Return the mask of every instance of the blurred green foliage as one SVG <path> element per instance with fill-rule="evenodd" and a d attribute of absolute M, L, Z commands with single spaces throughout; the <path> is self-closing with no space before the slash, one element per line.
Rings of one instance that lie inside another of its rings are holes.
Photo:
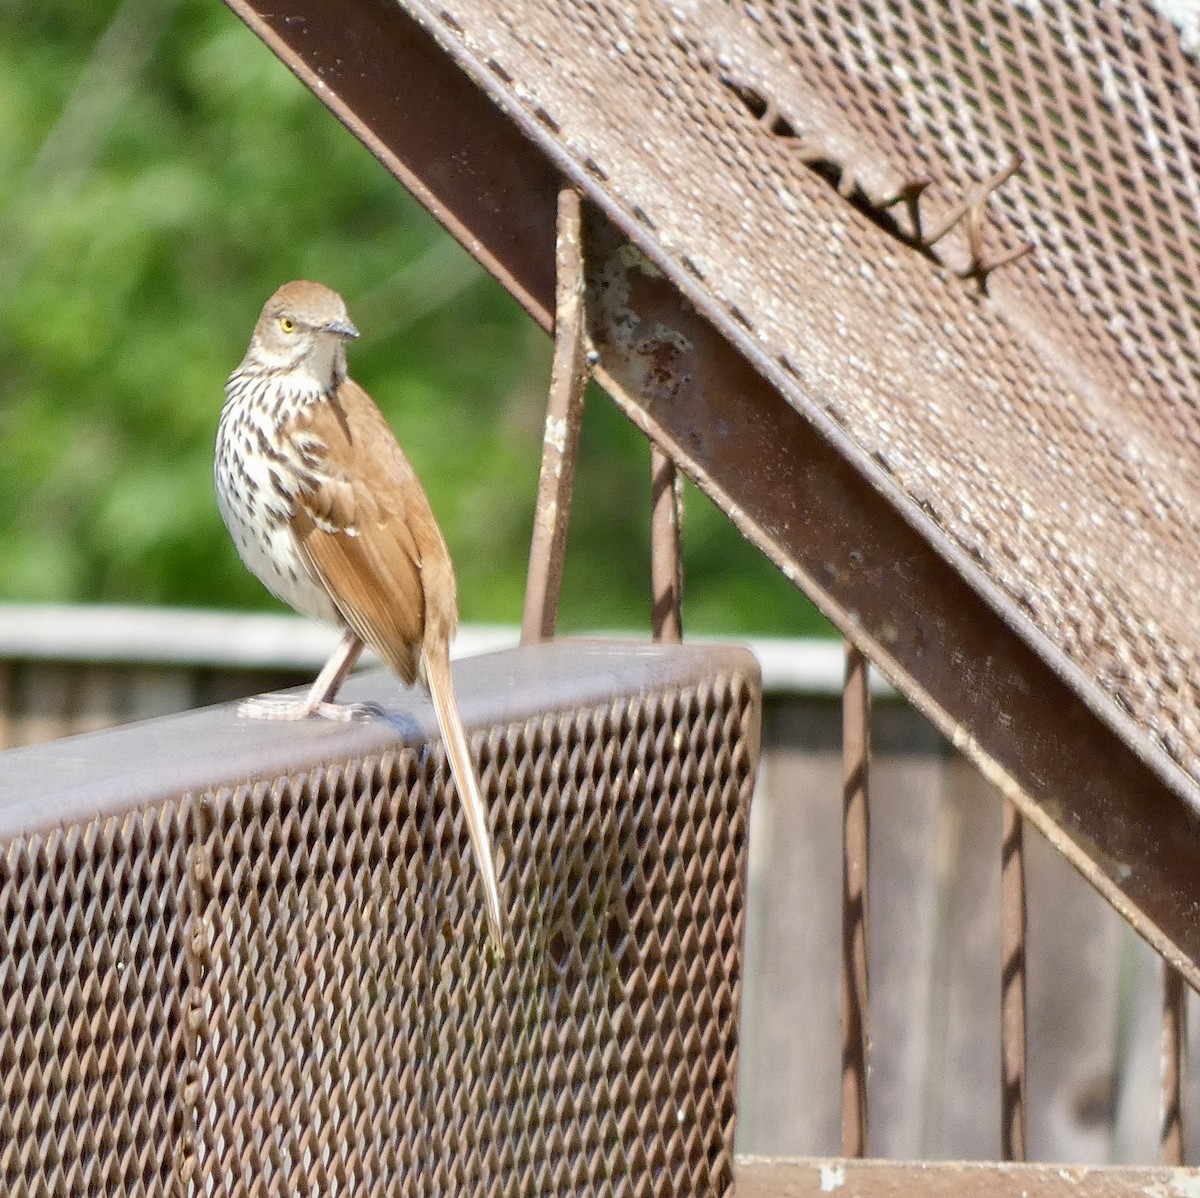
<path fill-rule="evenodd" d="M 226 375 L 237 362 L 265 296 L 289 277 L 311 277 L 340 289 L 363 336 L 352 349 L 351 368 L 386 411 L 429 490 L 456 560 L 464 619 L 519 621 L 549 366 L 550 344 L 517 307 L 218 0 L 7 0 L 0 8 L 0 545 L 0 601 L 99 601 L 256 608 L 275 603 L 239 564 L 217 514 L 211 486 L 212 442 Z M 563 628 L 645 627 L 648 621 L 648 453 L 643 440 L 598 392 L 589 399 L 564 594 Z M 685 620 L 688 631 L 807 633 L 821 627 L 811 608 L 697 492 L 689 490 L 685 531 Z"/>

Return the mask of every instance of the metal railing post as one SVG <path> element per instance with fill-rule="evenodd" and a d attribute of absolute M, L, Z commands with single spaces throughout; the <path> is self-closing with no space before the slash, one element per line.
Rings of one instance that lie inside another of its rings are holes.
<path fill-rule="evenodd" d="M 1002 1088 L 1002 1159 L 1023 1162 L 1026 1153 L 1027 1035 L 1026 982 L 1026 904 L 1023 821 L 1015 805 L 1006 797 L 1003 801 L 1002 838 L 1001 952 L 1002 956 L 1001 1026 Z"/>
<path fill-rule="evenodd" d="M 845 682 L 843 696 L 843 878 L 842 1007 L 842 1156 L 861 1157 L 867 1154 L 868 1130 L 867 1089 L 869 1041 L 868 915 L 870 705 L 868 660 L 859 650 L 847 642 Z"/>
<path fill-rule="evenodd" d="M 651 449 L 652 499 L 652 530 L 651 567 L 653 599 L 652 624 L 654 639 L 671 642 L 682 641 L 682 566 L 681 547 L 682 499 L 681 478 L 673 461 L 667 453 L 652 443 Z"/>
<path fill-rule="evenodd" d="M 566 186 L 559 191 L 557 217 L 555 346 L 525 597 L 521 641 L 523 645 L 549 639 L 554 636 L 561 586 L 585 391 L 589 373 L 586 342 L 585 277 L 582 238 L 582 201 L 576 189 Z"/>

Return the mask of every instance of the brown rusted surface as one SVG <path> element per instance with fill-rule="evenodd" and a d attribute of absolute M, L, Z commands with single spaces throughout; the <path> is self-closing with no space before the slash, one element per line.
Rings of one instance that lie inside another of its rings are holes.
<path fill-rule="evenodd" d="M 922 244 L 931 246 L 942 240 L 949 232 L 961 223 L 966 234 L 968 255 L 966 264 L 960 271 L 961 277 L 976 280 L 982 290 L 986 292 L 987 279 L 992 272 L 1032 252 L 1035 244 L 1027 242 L 992 257 L 985 251 L 984 240 L 987 205 L 991 195 L 1009 179 L 1022 165 L 1022 156 L 1016 153 L 1009 163 L 984 180 L 968 189 L 962 200 L 943 216 L 937 227 L 920 238 Z"/>
<path fill-rule="evenodd" d="M 745 651 L 559 641 L 463 662 L 454 672 L 494 831 L 514 939 L 503 962 L 491 951 L 465 826 L 429 705 L 378 672 L 347 683 L 352 699 L 380 703 L 388 716 L 354 724 L 252 725 L 221 707 L 3 754 L 0 780 L 0 1188 L 6 1196 L 218 1194 L 286 1198 L 299 1194 L 516 1196 L 582 1193 L 640 1196 L 722 1194 L 730 1190 L 748 807 L 758 753 L 759 685 L 756 663 Z"/>
<path fill-rule="evenodd" d="M 924 1198 L 958 1198 L 975 1195 L 986 1198 L 1122 1198 L 1137 1194 L 1163 1198 L 1192 1198 L 1200 1184 L 1200 1172 L 1192 1169 L 1097 1167 L 1044 1164 L 945 1162 L 902 1163 L 837 1159 L 788 1162 L 740 1158 L 736 1161 L 734 1194 L 739 1198 L 888 1198 L 915 1193 Z"/>
<path fill-rule="evenodd" d="M 1001 931 L 1001 1156 L 1006 1161 L 1023 1161 L 1026 1157 L 1027 1103 L 1027 968 L 1026 937 L 1027 933 L 1024 828 L 1022 816 L 1016 804 L 1007 798 L 1002 803 Z"/>
<path fill-rule="evenodd" d="M 1036 9 L 983 7 L 930 24 L 895 6 L 861 24 L 820 4 L 742 12 L 732 48 L 700 0 L 606 9 L 602 3 L 497 6 L 468 0 L 405 7 L 364 0 L 329 6 L 294 0 L 260 17 L 246 0 L 232 4 L 546 326 L 553 307 L 551 256 L 558 171 L 576 183 L 617 227 L 597 216 L 590 274 L 600 378 L 628 411 L 819 606 L 1021 809 L 1194 985 L 1200 980 L 1200 839 L 1193 819 L 1200 726 L 1196 712 L 1200 528 L 1187 454 L 1197 440 L 1191 281 L 1200 277 L 1177 191 L 1194 167 L 1179 130 L 1196 93 L 1196 66 L 1145 9 L 1130 17 L 1137 40 L 1091 4 L 1066 7 L 1087 39 Z M 933 176 L 918 198 L 930 228 L 1018 149 L 1026 167 L 988 200 L 987 253 L 1004 254 L 1032 237 L 1038 249 L 990 276 L 985 298 L 950 277 L 970 265 L 970 230 L 951 229 L 933 260 L 896 230 L 885 192 Z M 808 88 L 839 93 L 823 144 L 843 147 L 854 178 L 881 182 L 842 196 L 781 128 L 768 127 L 723 76 L 721 57 L 746 46 L 775 65 L 768 82 L 802 109 Z M 1003 97 L 1020 119 L 983 93 L 1056 65 L 1050 105 L 1030 108 L 1024 93 Z M 1138 211 L 1138 244 L 1131 248 L 1120 207 L 1095 206 L 1073 183 L 1082 168 Z M 1048 107 L 1089 148 L 1084 168 L 1067 158 Z M 1146 152 L 1153 110 L 1163 173 L 1119 165 Z M 1147 309 L 1143 250 L 1172 265 L 1151 274 L 1161 308 Z M 932 63 L 962 56 L 970 70 L 930 73 Z M 1133 44 L 1144 46 L 1148 75 L 1128 67 Z M 1005 61 L 998 75 L 980 64 L 988 46 Z M 862 55 L 893 65 L 881 76 Z"/>
<path fill-rule="evenodd" d="M 652 526 L 651 551 L 651 578 L 653 602 L 652 625 L 654 639 L 670 642 L 682 641 L 682 480 L 672 458 L 657 446 L 651 445 Z"/>
<path fill-rule="evenodd" d="M 522 630 L 522 644 L 549 639 L 554 636 L 563 573 L 578 450 L 588 372 L 584 302 L 583 234 L 580 195 L 569 186 L 559 193 L 556 250 L 555 348 L 544 432 L 542 456 L 527 579 Z"/>
<path fill-rule="evenodd" d="M 841 1148 L 843 1157 L 865 1157 L 868 1150 L 868 1084 L 870 1020 L 868 957 L 870 707 L 869 664 L 860 651 L 848 643 L 843 696 L 843 828 L 841 992 L 842 1057 Z"/>
<path fill-rule="evenodd" d="M 615 234 L 596 233 L 591 244 L 591 329 L 605 368 L 601 380 L 636 423 L 669 445 L 694 478 L 953 743 L 1008 792 L 1020 808 L 1155 945 L 1178 961 L 1195 982 L 1200 975 L 1190 961 L 1200 955 L 1200 842 L 1190 805 L 1131 749 L 973 592 L 951 564 L 933 551 L 881 494 L 712 331 L 661 276 Z"/>
<path fill-rule="evenodd" d="M 1196 291 L 1200 254 L 1192 229 L 1197 156 L 1184 97 L 1196 95 L 1200 73 L 1170 24 L 1141 9 L 1122 25 L 1092 4 L 1072 3 L 1057 12 L 963 2 L 929 22 L 921 6 L 836 7 L 687 0 L 627 6 L 588 0 L 556 5 L 407 0 L 409 8 L 555 164 L 571 175 L 749 360 L 947 557 L 970 584 L 1133 747 L 1195 798 L 1200 758 L 1194 595 L 1186 563 L 1200 560 L 1200 523 L 1185 446 L 1195 442 Z M 1017 155 L 1023 172 L 987 197 L 989 258 L 1006 254 L 1037 233 L 1038 249 L 993 275 L 985 298 L 945 274 L 970 269 L 974 218 L 939 243 L 937 265 L 896 231 L 883 191 L 829 186 L 828 174 L 934 180 L 920 200 L 933 228 L 943 212 L 974 211 Z M 728 64 L 757 63 L 765 95 L 747 98 Z M 763 123 L 760 105 L 781 110 L 786 99 L 802 129 Z M 837 151 L 809 163 L 802 144 L 816 128 Z M 1131 172 L 1124 163 L 1142 153 L 1157 169 Z M 1158 307 L 1148 311 L 1146 272 Z M 1085 173 L 1096 190 L 1070 185 Z"/>

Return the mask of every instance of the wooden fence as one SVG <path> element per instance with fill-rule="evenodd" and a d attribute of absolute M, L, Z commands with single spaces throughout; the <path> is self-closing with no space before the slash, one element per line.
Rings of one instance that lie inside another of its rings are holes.
<path fill-rule="evenodd" d="M 999 1155 L 1000 809 L 998 795 L 907 706 L 879 686 L 872 727 L 870 948 L 871 990 L 870 1156 L 906 1159 L 994 1159 Z M 764 750 L 752 824 L 738 1143 L 742 1153 L 834 1155 L 840 1143 L 841 733 L 841 649 L 832 643 L 756 642 L 765 685 Z M 1029 933 L 1029 1155 L 1032 1160 L 1153 1163 L 1158 1153 L 1161 982 L 1158 959 L 1035 833 L 1027 838 Z M 236 617 L 206 613 L 0 607 L 0 749 L 36 742 L 308 682 L 334 638 L 292 617 Z M 468 629 L 457 650 L 472 653 L 516 643 L 516 629 Z M 1200 1121 L 1185 1115 L 1189 1160 L 1200 1159 Z M 1196 1111 L 1197 1084 L 1189 1078 L 1187 1110 Z"/>

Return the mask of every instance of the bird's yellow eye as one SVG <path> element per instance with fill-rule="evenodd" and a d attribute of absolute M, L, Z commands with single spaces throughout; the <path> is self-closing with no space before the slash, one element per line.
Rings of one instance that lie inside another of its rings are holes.
<path fill-rule="evenodd" d="M 297 326 L 295 321 L 291 317 L 284 316 L 279 319 L 279 326 L 284 333 L 289 334 L 295 332 Z"/>

